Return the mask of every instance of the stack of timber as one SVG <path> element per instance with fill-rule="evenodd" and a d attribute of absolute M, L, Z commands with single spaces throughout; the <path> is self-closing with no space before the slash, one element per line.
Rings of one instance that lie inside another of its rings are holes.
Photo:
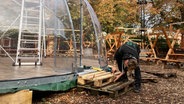
<path fill-rule="evenodd" d="M 28 90 L 23 90 L 13 93 L 4 94 L 0 94 L 0 104 L 32 104 L 32 91 Z"/>
<path fill-rule="evenodd" d="M 103 71 L 95 71 L 97 72 L 89 73 L 78 76 L 78 81 L 77 79 L 78 84 L 83 85 L 90 85 L 94 87 L 101 87 L 111 83 L 112 82 L 113 82 L 115 76 L 121 73 L 119 72 L 114 73 Z"/>
<path fill-rule="evenodd" d="M 110 97 L 115 97 L 120 94 L 126 93 L 128 91 L 132 89 L 133 84 L 134 80 L 130 80 L 126 82 L 114 82 L 114 78 L 122 72 L 110 73 L 112 72 L 100 71 L 95 71 L 97 72 L 93 72 L 80 75 L 78 77 L 77 83 L 78 83 L 77 87 L 80 88 L 85 89 L 89 91 L 94 94 L 98 94 L 103 93 L 109 94 Z"/>

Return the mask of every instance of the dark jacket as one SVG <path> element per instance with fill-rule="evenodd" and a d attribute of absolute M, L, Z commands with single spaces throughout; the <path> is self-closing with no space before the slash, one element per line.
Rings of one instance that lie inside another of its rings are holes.
<path fill-rule="evenodd" d="M 127 42 L 124 44 L 120 47 L 119 47 L 114 56 L 114 59 L 118 60 L 116 59 L 122 60 L 131 59 L 129 58 L 135 57 L 138 61 L 139 59 L 140 47 L 136 44 L 132 42 Z"/>

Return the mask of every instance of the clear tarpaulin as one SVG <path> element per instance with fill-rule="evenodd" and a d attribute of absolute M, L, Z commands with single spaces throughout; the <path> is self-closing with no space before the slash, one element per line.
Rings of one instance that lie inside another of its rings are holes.
<path fill-rule="evenodd" d="M 1 45 L 13 59 L 15 59 L 18 40 L 18 36 L 20 31 L 20 26 L 22 26 L 21 29 L 30 32 L 34 31 L 38 31 L 38 27 L 41 27 L 41 40 L 40 44 L 41 52 L 42 58 L 41 56 L 42 65 L 48 64 L 55 69 L 59 71 L 66 70 L 70 72 L 74 71 L 80 64 L 88 66 L 103 67 L 107 65 L 105 43 L 104 38 L 102 34 L 100 24 L 96 15 L 93 9 L 87 0 L 1 0 L 0 7 L 1 11 L 0 12 L 0 33 Z M 45 57 L 49 58 L 49 62 L 45 63 L 44 62 Z M 35 19 L 34 15 L 42 16 L 38 19 Z M 24 12 L 24 16 L 21 15 L 22 8 Z M 82 34 L 81 31 L 81 22 L 83 27 Z M 7 54 L 1 50 L 1 54 Z M 11 48 L 11 51 L 6 50 Z M 40 25 L 35 23 L 42 23 Z M 32 24 L 36 25 L 31 27 Z M 80 5 L 81 1 L 83 5 Z M 27 12 L 31 10 L 33 12 Z M 80 16 L 82 12 L 82 17 Z M 24 4 L 23 8 L 21 7 Z M 37 13 L 41 13 L 41 15 Z"/>

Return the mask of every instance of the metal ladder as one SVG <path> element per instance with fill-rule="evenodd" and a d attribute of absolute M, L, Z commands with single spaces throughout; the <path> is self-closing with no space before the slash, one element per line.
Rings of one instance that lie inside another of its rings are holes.
<path fill-rule="evenodd" d="M 43 16 L 42 11 L 42 0 L 22 0 L 21 14 L 20 18 L 19 33 L 18 39 L 17 50 L 16 59 L 14 65 L 20 65 L 18 66 L 25 65 L 41 65 L 42 56 L 41 55 L 41 43 L 42 25 L 42 20 Z"/>

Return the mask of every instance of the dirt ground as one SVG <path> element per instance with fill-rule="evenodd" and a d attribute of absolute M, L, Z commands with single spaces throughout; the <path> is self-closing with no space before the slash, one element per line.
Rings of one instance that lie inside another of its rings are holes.
<path fill-rule="evenodd" d="M 177 77 L 172 77 L 168 78 L 158 77 L 158 82 L 156 83 L 150 82 L 146 83 L 142 83 L 142 88 L 140 93 L 135 93 L 132 91 L 130 91 L 125 94 L 120 95 L 116 98 L 112 98 L 107 95 L 100 95 L 96 96 L 92 95 L 86 91 L 78 91 L 77 88 L 70 89 L 69 91 L 63 92 L 40 92 L 34 93 L 33 91 L 33 104 L 183 104 L 184 102 L 184 84 L 183 86 L 184 78 L 184 69 L 171 68 L 167 69 L 162 69 L 160 65 L 141 65 L 141 70 L 154 70 L 171 71 L 176 73 Z"/>

